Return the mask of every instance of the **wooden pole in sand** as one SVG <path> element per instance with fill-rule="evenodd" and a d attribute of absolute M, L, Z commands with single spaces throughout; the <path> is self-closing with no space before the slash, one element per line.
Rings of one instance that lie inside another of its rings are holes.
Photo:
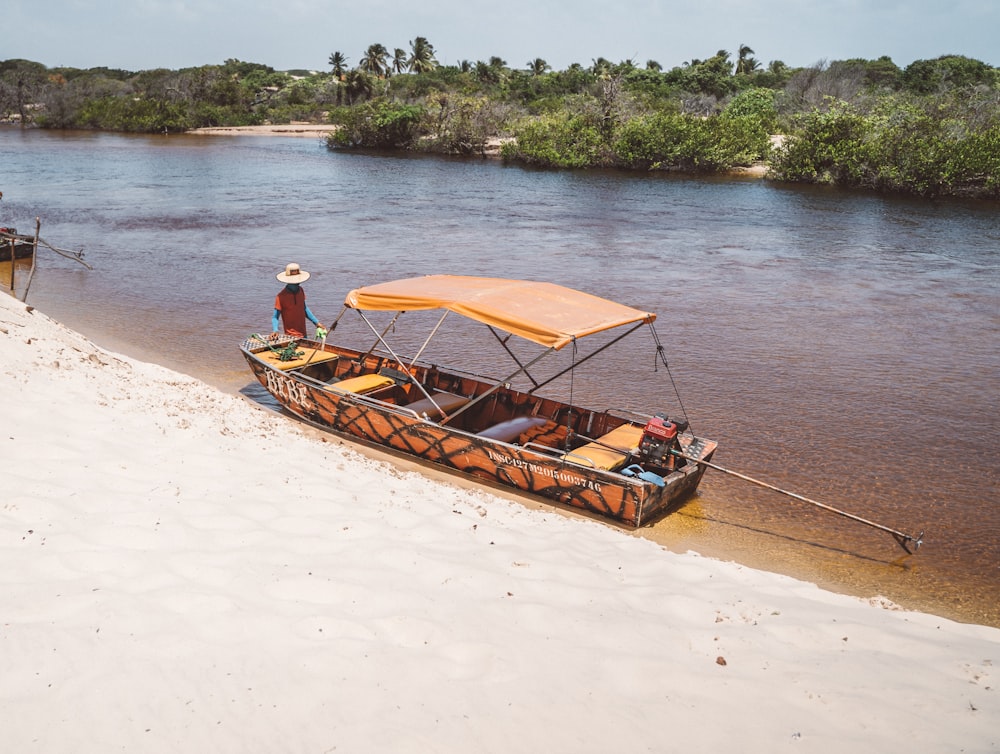
<path fill-rule="evenodd" d="M 40 218 L 36 216 L 36 230 L 32 245 L 31 266 L 24 293 L 22 297 L 22 302 L 26 302 L 27 295 L 36 270 L 37 256 L 37 252 L 40 234 Z"/>

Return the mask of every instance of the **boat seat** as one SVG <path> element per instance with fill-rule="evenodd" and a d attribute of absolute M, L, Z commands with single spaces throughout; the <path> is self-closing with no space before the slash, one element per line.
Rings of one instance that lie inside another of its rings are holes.
<path fill-rule="evenodd" d="M 341 380 L 328 385 L 325 389 L 337 393 L 348 393 L 365 394 L 379 389 L 394 384 L 394 380 L 387 376 L 375 374 L 367 374 Z"/>
<path fill-rule="evenodd" d="M 623 466 L 629 454 L 637 452 L 643 433 L 643 427 L 628 424 L 624 424 L 598 438 L 596 442 L 588 443 L 563 455 L 563 459 L 583 465 L 591 465 L 595 468 L 603 470 L 614 471 Z"/>
<path fill-rule="evenodd" d="M 544 418 L 527 416 L 528 417 L 517 417 L 494 425 L 476 434 L 480 437 L 506 442 L 513 442 L 522 434 L 530 429 L 547 424 L 548 420 Z"/>
<path fill-rule="evenodd" d="M 445 392 L 432 392 L 433 403 L 430 399 L 425 398 L 406 404 L 404 408 L 413 411 L 419 416 L 427 415 L 432 418 L 440 418 L 467 404 L 471 399 L 461 395 Z M 434 407 L 436 402 L 438 408 Z"/>
<path fill-rule="evenodd" d="M 392 378 L 398 385 L 405 385 L 410 381 L 410 377 L 405 372 L 401 370 L 389 367 L 383 367 L 378 370 L 378 374 Z"/>
<path fill-rule="evenodd" d="M 302 345 L 304 346 L 297 346 L 296 350 L 301 352 L 303 356 L 283 362 L 279 357 L 279 352 L 269 350 L 256 353 L 257 357 L 271 366 L 284 371 L 335 360 L 339 358 L 338 354 Z"/>

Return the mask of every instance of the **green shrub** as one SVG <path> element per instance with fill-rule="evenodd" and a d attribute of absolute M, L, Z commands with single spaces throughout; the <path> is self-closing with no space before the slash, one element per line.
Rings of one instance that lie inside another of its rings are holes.
<path fill-rule="evenodd" d="M 536 119 L 523 121 L 514 129 L 515 140 L 504 145 L 501 153 L 506 160 L 517 160 L 544 167 L 579 168 L 592 167 L 609 164 L 609 159 L 600 129 L 593 119 L 586 116 L 559 113 L 540 116 Z"/>
<path fill-rule="evenodd" d="M 661 113 L 648 116 L 634 118 L 619 126 L 613 148 L 618 159 L 625 167 L 645 169 L 654 169 L 679 165 L 686 150 L 685 145 L 690 139 L 693 121 L 686 115 Z"/>
<path fill-rule="evenodd" d="M 457 96 L 440 93 L 429 98 L 425 107 L 421 130 L 428 135 L 419 141 L 420 150 L 440 153 L 465 155 L 484 154 L 490 140 L 505 129 L 508 119 L 507 108 L 483 96 L 475 97 Z"/>
<path fill-rule="evenodd" d="M 804 117 L 798 125 L 798 131 L 787 140 L 784 147 L 776 156 L 771 165 L 772 175 L 781 180 L 807 182 L 852 184 L 857 181 L 856 167 L 864 162 L 864 141 L 868 134 L 868 124 L 864 117 L 845 104 L 838 103 L 825 110 L 815 109 Z"/>
<path fill-rule="evenodd" d="M 401 105 L 380 100 L 367 102 L 358 106 L 338 109 L 337 121 L 341 127 L 329 136 L 327 141 L 328 147 L 349 147 L 374 149 L 405 148 L 413 145 L 418 135 L 418 129 L 424 110 L 417 105 Z"/>
<path fill-rule="evenodd" d="M 923 94 L 932 94 L 951 89 L 972 87 L 978 85 L 993 87 L 998 85 L 997 70 L 978 60 L 958 55 L 945 55 L 932 60 L 917 60 L 906 67 L 901 76 L 904 87 L 911 91 Z"/>
<path fill-rule="evenodd" d="M 774 133 L 777 124 L 778 116 L 775 104 L 776 92 L 771 89 L 752 87 L 737 93 L 728 103 L 722 113 L 723 117 L 751 119 L 767 134 Z"/>
<path fill-rule="evenodd" d="M 676 169 L 691 172 L 708 172 L 724 170 L 740 165 L 747 165 L 762 158 L 766 153 L 768 146 L 768 133 L 760 126 L 757 118 L 750 116 L 715 117 L 703 118 L 682 114 L 659 113 L 631 119 L 619 127 L 613 147 L 618 160 L 625 167 L 643 169 Z"/>
<path fill-rule="evenodd" d="M 155 133 L 167 131 L 182 131 L 191 127 L 186 108 L 183 104 L 142 98 L 106 97 L 86 101 L 78 111 L 72 123 L 72 127 L 126 132 Z"/>
<path fill-rule="evenodd" d="M 756 115 L 738 116 L 729 116 L 725 112 L 711 124 L 714 128 L 716 143 L 716 150 L 721 168 L 728 168 L 738 166 L 747 166 L 767 158 L 770 153 L 770 136 L 772 129 L 768 127 L 767 120 Z"/>
<path fill-rule="evenodd" d="M 780 180 L 822 182 L 852 187 L 909 193 L 927 197 L 953 195 L 987 197 L 1000 197 L 1000 123 L 992 122 L 981 128 L 970 128 L 968 119 L 955 117 L 945 109 L 928 111 L 913 103 L 886 100 L 872 113 L 864 114 L 842 102 L 826 112 L 814 111 L 803 118 L 802 127 L 777 154 L 772 163 L 772 176 Z"/>

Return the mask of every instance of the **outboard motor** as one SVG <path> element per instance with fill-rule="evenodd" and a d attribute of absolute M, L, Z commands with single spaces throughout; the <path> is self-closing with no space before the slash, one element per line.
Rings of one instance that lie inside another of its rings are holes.
<path fill-rule="evenodd" d="M 664 475 L 676 470 L 685 464 L 685 460 L 671 454 L 672 450 L 680 451 L 680 444 L 677 438 L 678 432 L 687 430 L 687 422 L 676 423 L 669 420 L 666 414 L 660 413 L 651 418 L 644 429 L 638 452 L 638 461 L 644 468 L 655 471 Z"/>

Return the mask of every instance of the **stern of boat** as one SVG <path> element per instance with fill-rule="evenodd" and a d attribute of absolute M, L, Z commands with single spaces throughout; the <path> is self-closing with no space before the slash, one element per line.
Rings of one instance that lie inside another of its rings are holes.
<path fill-rule="evenodd" d="M 636 519 L 633 525 L 637 527 L 650 524 L 675 509 L 696 492 L 707 468 L 701 461 L 710 461 L 719 444 L 715 441 L 687 434 L 677 436 L 681 454 L 686 457 L 683 464 L 665 476 L 652 475 L 647 477 L 650 481 L 646 482 L 643 501 L 637 506 Z"/>

